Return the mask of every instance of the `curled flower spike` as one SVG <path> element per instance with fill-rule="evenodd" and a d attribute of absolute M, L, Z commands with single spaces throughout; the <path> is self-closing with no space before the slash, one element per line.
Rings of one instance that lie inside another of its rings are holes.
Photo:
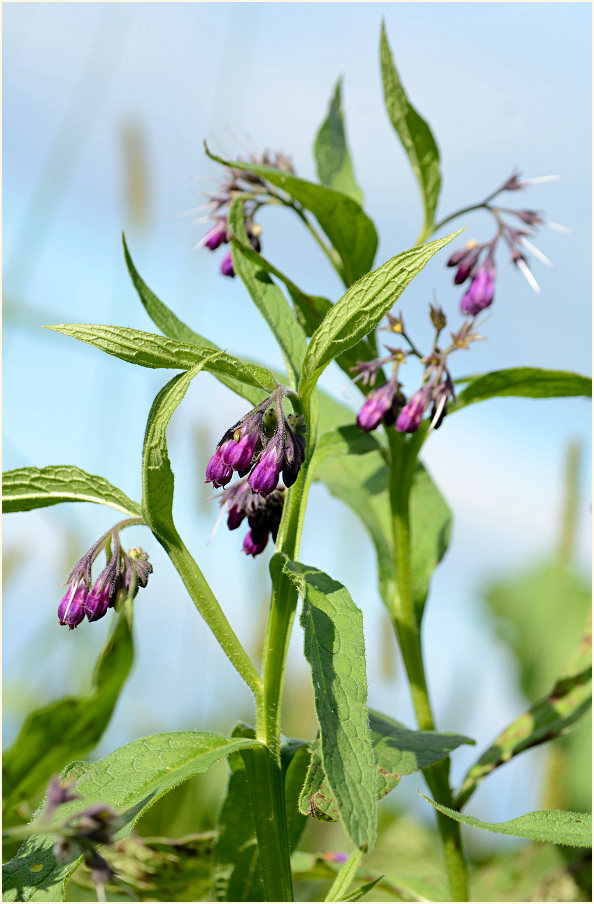
<path fill-rule="evenodd" d="M 86 616 L 89 622 L 97 621 L 104 617 L 109 608 L 115 608 L 129 596 L 135 597 L 139 586 L 145 587 L 153 567 L 148 561 L 148 555 L 139 548 L 130 550 L 127 554 L 121 547 L 119 539 L 119 531 L 124 527 L 139 523 L 140 519 L 130 519 L 116 525 L 95 543 L 73 568 L 69 576 L 70 588 L 58 606 L 58 617 L 61 625 L 67 625 L 72 629 L 78 626 Z M 106 551 L 106 564 L 94 583 L 91 576 L 92 565 L 103 549 Z"/>
<path fill-rule="evenodd" d="M 206 473 L 206 482 L 212 482 L 215 488 L 225 486 L 230 480 L 235 470 L 241 478 L 249 474 L 248 483 L 254 492 L 266 496 L 273 492 L 278 483 L 281 473 L 286 486 L 291 486 L 296 480 L 305 457 L 305 423 L 300 415 L 284 415 L 282 408 L 282 399 L 290 390 L 286 387 L 278 387 L 269 397 L 228 430 L 224 434 L 207 466 Z M 272 415 L 265 419 L 267 413 Z"/>
<path fill-rule="evenodd" d="M 227 525 L 230 530 L 236 530 L 247 517 L 249 528 L 243 543 L 243 552 L 254 557 L 264 550 L 271 534 L 275 541 L 280 523 L 286 490 L 281 486 L 267 496 L 263 496 L 253 491 L 245 478 L 237 484 L 223 491 L 219 498 L 219 503 L 227 512 Z"/>

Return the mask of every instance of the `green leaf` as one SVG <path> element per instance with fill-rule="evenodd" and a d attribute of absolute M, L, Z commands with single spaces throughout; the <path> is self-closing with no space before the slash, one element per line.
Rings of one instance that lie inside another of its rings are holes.
<path fill-rule="evenodd" d="M 383 876 L 380 876 L 367 883 L 345 896 L 339 899 L 340 901 L 345 902 L 356 901 L 360 900 L 382 880 Z"/>
<path fill-rule="evenodd" d="M 64 820 L 93 803 L 102 802 L 118 811 L 135 810 L 133 815 L 116 837 L 125 838 L 143 813 L 168 791 L 192 776 L 205 773 L 216 761 L 240 749 L 256 746 L 259 742 L 243 738 L 231 739 L 215 734 L 196 732 L 167 732 L 138 739 L 118 749 L 99 761 L 91 763 L 76 763 L 63 773 L 63 779 L 77 778 L 75 786 L 79 799 L 61 807 L 60 815 Z M 57 837 L 50 835 L 29 837 L 16 857 L 3 867 L 3 901 L 59 901 L 63 899 L 64 886 L 80 862 L 80 857 L 67 864 L 57 862 L 52 850 Z"/>
<path fill-rule="evenodd" d="M 268 369 L 252 364 L 248 364 L 224 352 L 213 355 L 213 349 L 192 344 L 129 328 L 90 324 L 62 324 L 48 328 L 92 345 L 107 353 L 130 363 L 151 368 L 166 368 L 187 370 L 201 363 L 211 373 L 233 378 L 241 382 L 271 392 L 277 383 Z"/>
<path fill-rule="evenodd" d="M 236 199 L 232 204 L 229 216 L 229 227 L 241 242 L 232 240 L 232 254 L 234 270 L 242 280 L 256 306 L 266 321 L 282 352 L 290 379 L 290 384 L 295 390 L 298 383 L 301 366 L 307 347 L 305 335 L 282 291 L 272 280 L 266 271 L 254 261 L 253 257 L 246 255 L 243 249 L 248 240 L 245 224 L 244 203 L 241 199 Z"/>
<path fill-rule="evenodd" d="M 403 252 L 389 260 L 378 268 L 359 279 L 330 310 L 312 337 L 304 360 L 300 391 L 306 393 L 311 391 L 325 367 L 340 354 L 361 340 L 377 326 L 380 321 L 392 308 L 404 290 L 435 254 L 449 243 L 459 232 Z"/>
<path fill-rule="evenodd" d="M 315 216 L 320 226 L 331 242 L 341 261 L 343 281 L 348 286 L 371 269 L 377 246 L 377 234 L 373 223 L 356 201 L 346 195 L 329 188 L 307 181 L 285 171 L 240 161 L 227 161 L 213 154 L 206 148 L 209 157 L 227 167 L 255 173 L 285 192 L 296 202 Z"/>
<path fill-rule="evenodd" d="M 128 249 L 124 236 L 122 236 L 125 256 L 127 267 L 135 288 L 148 315 L 165 336 L 186 343 L 193 344 L 216 351 L 220 350 L 218 346 L 203 336 L 195 332 L 175 315 L 150 289 L 140 276 L 134 264 Z M 239 395 L 249 400 L 254 406 L 264 399 L 265 393 L 260 389 L 248 385 L 222 373 L 215 373 L 214 376 L 222 383 Z"/>
<path fill-rule="evenodd" d="M 395 594 L 394 563 L 388 469 L 381 452 L 372 451 L 364 455 L 346 455 L 325 458 L 325 451 L 330 449 L 334 441 L 338 453 L 340 440 L 329 437 L 322 446 L 320 456 L 314 459 L 314 479 L 323 481 L 332 495 L 340 499 L 352 509 L 367 530 L 374 545 L 377 556 L 380 594 L 389 611 Z M 411 574 L 416 615 L 420 624 L 429 591 L 432 573 L 446 552 L 451 530 L 451 511 L 423 465 L 418 463 L 413 480 L 410 508 L 412 547 Z M 338 435 L 351 438 L 353 434 L 342 428 Z M 362 434 L 360 446 L 365 442 Z"/>
<path fill-rule="evenodd" d="M 474 744 L 473 740 L 463 735 L 430 731 L 411 730 L 389 717 L 370 709 L 368 713 L 371 737 L 377 772 L 376 787 L 378 801 L 397 786 L 402 775 L 408 775 L 425 768 L 447 756 L 462 744 Z M 303 789 L 300 802 L 300 810 L 319 819 L 337 821 L 340 817 L 339 809 L 324 773 L 319 742 L 313 742 L 310 768 Z"/>
<path fill-rule="evenodd" d="M 325 432 L 319 437 L 312 462 L 312 467 L 316 467 L 329 457 L 352 455 L 357 456 L 366 454 L 373 451 L 380 452 L 382 448 L 379 439 L 372 433 L 363 431 L 354 423 L 340 426 Z"/>
<path fill-rule="evenodd" d="M 441 177 L 439 151 L 430 127 L 409 102 L 399 77 L 387 38 L 385 26 L 382 22 L 380 45 L 380 61 L 385 104 L 390 121 L 398 135 L 410 162 L 421 192 L 424 212 L 424 225 L 419 241 L 425 240 L 433 230 L 435 216 L 441 185 Z"/>
<path fill-rule="evenodd" d="M 132 517 L 140 516 L 140 506 L 102 477 L 90 474 L 75 466 L 59 465 L 40 468 L 26 467 L 4 472 L 2 479 L 3 504 L 2 509 L 4 513 L 30 510 L 66 502 L 86 502 L 103 503 Z"/>
<path fill-rule="evenodd" d="M 524 751 L 550 740 L 564 733 L 591 707 L 592 691 L 592 633 L 590 616 L 585 634 L 567 667 L 548 695 L 540 700 L 505 729 L 467 772 L 456 800 L 456 807 L 461 808 L 484 779 L 497 768 Z"/>
<path fill-rule="evenodd" d="M 334 93 L 331 99 L 327 115 L 316 136 L 314 147 L 314 154 L 316 162 L 318 178 L 321 184 L 340 192 L 353 198 L 359 205 L 363 206 L 363 197 L 362 192 L 356 181 L 350 156 L 347 145 L 343 115 L 341 107 L 341 80 L 339 79 L 335 87 Z"/>
<path fill-rule="evenodd" d="M 489 823 L 451 809 L 428 798 L 419 791 L 420 796 L 442 813 L 463 824 L 500 834 L 526 838 L 536 841 L 579 847 L 590 847 L 592 843 L 592 821 L 591 814 L 559 810 L 534 811 L 508 821 L 497 823 Z"/>
<path fill-rule="evenodd" d="M 263 901 L 264 890 L 262 873 L 250 800 L 248 775 L 243 757 L 239 752 L 229 756 L 230 775 L 226 794 L 217 821 L 217 838 L 214 850 L 214 863 L 212 877 L 213 892 L 216 901 Z M 236 736 L 254 736 L 256 732 L 241 725 L 232 732 Z"/>
<path fill-rule="evenodd" d="M 142 477 L 143 481 L 143 493 L 142 512 L 147 524 L 158 538 L 165 537 L 175 537 L 177 533 L 173 523 L 172 512 L 174 485 L 174 478 L 167 451 L 166 430 L 172 415 L 184 397 L 192 380 L 205 366 L 205 361 L 190 370 L 176 376 L 157 394 L 148 417 L 144 440 Z M 213 357 L 220 353 L 210 353 Z"/>
<path fill-rule="evenodd" d="M 366 706 L 367 686 L 362 613 L 354 603 L 345 587 L 317 569 L 286 560 L 283 570 L 296 586 L 304 599 L 301 621 L 305 635 L 305 655 L 311 667 L 317 717 L 319 722 L 323 768 L 339 807 L 345 829 L 355 845 L 361 849 L 372 849 L 376 837 L 377 807 L 375 790 L 376 768 L 370 740 Z"/>
<path fill-rule="evenodd" d="M 361 860 L 361 852 L 357 847 L 351 854 L 348 859 L 341 867 L 334 881 L 325 898 L 325 902 L 340 901 L 345 900 L 344 896 L 352 882 L 356 873 Z"/>
<path fill-rule="evenodd" d="M 97 660 L 90 693 L 81 697 L 67 697 L 36 710 L 28 715 L 14 743 L 3 755 L 3 810 L 7 813 L 22 802 L 35 797 L 47 784 L 52 776 L 72 760 L 86 754 L 96 746 L 108 724 L 122 688 L 130 672 L 134 654 L 131 628 L 123 612 L 117 619 L 110 635 Z"/>
<path fill-rule="evenodd" d="M 452 407 L 452 411 L 486 399 L 503 396 L 513 396 L 531 398 L 544 398 L 577 396 L 592 397 L 592 381 L 590 377 L 570 372 L 527 367 L 520 367 L 491 372 L 471 379 L 467 386 L 458 395 L 456 405 Z"/>

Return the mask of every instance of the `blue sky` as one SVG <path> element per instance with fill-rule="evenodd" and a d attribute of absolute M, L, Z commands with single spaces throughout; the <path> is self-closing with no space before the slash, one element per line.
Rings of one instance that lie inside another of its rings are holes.
<path fill-rule="evenodd" d="M 484 330 L 489 339 L 459 358 L 457 375 L 522 364 L 590 372 L 591 126 L 591 7 L 581 3 L 246 3 L 3 4 L 4 366 L 4 468 L 69 462 L 104 476 L 138 499 L 140 449 L 149 403 L 170 374 L 142 371 L 41 328 L 45 324 L 70 321 L 112 323 L 152 329 L 126 274 L 119 237 L 125 227 L 136 264 L 149 285 L 191 326 L 225 347 L 278 366 L 281 357 L 239 283 L 219 277 L 216 256 L 192 249 L 206 228 L 180 213 L 196 207 L 217 176 L 217 167 L 203 155 L 202 142 L 230 155 L 271 146 L 291 154 L 300 176 L 315 178 L 311 147 L 337 77 L 342 76 L 347 128 L 356 174 L 381 237 L 377 264 L 413 243 L 422 219 L 417 187 L 383 109 L 377 51 L 382 16 L 401 76 L 413 103 L 430 122 L 440 144 L 444 181 L 439 215 L 481 198 L 518 167 L 528 177 L 558 172 L 562 181 L 533 187 L 517 200 L 572 228 L 570 236 L 544 229 L 535 241 L 554 262 L 552 270 L 533 265 L 543 290 L 540 298 L 501 260 L 496 301 Z M 509 399 L 474 407 L 445 423 L 426 448 L 425 460 L 455 513 L 454 545 L 436 577 L 425 629 L 437 712 L 448 710 L 470 672 L 490 702 L 488 715 L 458 711 L 452 730 L 467 731 L 482 744 L 521 707 L 505 650 L 491 639 L 478 590 L 488 577 L 546 556 L 555 540 L 565 449 L 574 438 L 585 446 L 578 554 L 588 566 L 590 408 L 583 399 L 540 402 Z M 69 556 L 76 559 L 111 523 L 109 510 L 73 506 L 5 518 L 5 548 L 26 555 L 26 563 L 5 590 L 6 742 L 14 736 L 21 716 L 14 693 L 44 701 L 88 682 L 87 657 L 97 650 L 107 625 L 85 626 L 70 635 L 56 623 L 55 612 Z M 249 716 L 249 698 L 200 622 L 166 560 L 145 531 L 129 539 L 148 548 L 156 571 L 137 607 L 138 661 L 101 749 L 105 751 L 135 735 L 164 728 L 212 726 L 212 714 L 235 700 Z M 251 638 L 267 572 L 266 561 L 246 561 L 236 537 L 222 530 L 206 545 L 218 512 L 201 480 L 210 449 L 246 406 L 206 375 L 195 382 L 170 427 L 170 451 L 180 490 L 175 519 L 242 638 Z M 358 523 L 319 487 L 314 487 L 301 556 L 344 581 L 365 613 L 368 642 L 374 650 L 382 625 L 379 599 L 369 584 L 374 555 Z M 341 286 L 300 226 L 271 210 L 262 216 L 264 254 L 306 289 L 337 300 Z M 437 259 L 403 295 L 402 306 L 412 335 L 425 333 L 426 307 L 433 294 L 453 316 L 461 293 Z M 148 203 L 147 219 L 135 226 L 124 198 L 128 175 L 122 134 L 132 127 L 141 135 Z M 413 724 L 405 688 L 387 688 L 370 656 L 371 701 Z M 338 370 L 328 370 L 323 385 L 357 409 L 358 395 Z M 484 795 L 492 818 L 515 816 L 502 790 Z M 458 223 L 480 240 L 491 236 L 487 216 L 479 212 Z M 534 769 L 525 767 L 526 809 L 535 801 Z M 297 671 L 301 638 L 296 627 L 292 664 Z M 474 754 L 460 751 L 460 771 Z"/>

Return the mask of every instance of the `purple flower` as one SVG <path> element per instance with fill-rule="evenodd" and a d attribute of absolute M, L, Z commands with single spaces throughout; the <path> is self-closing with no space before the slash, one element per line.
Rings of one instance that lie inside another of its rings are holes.
<path fill-rule="evenodd" d="M 259 438 L 259 429 L 249 429 L 256 425 L 246 425 L 236 430 L 232 440 L 224 444 L 225 446 L 222 457 L 224 463 L 240 473 L 249 470 Z"/>
<path fill-rule="evenodd" d="M 103 570 L 88 595 L 85 604 L 85 610 L 89 622 L 99 620 L 106 614 L 107 610 L 114 600 L 117 588 L 118 568 L 117 557 L 114 555 L 110 561 Z"/>
<path fill-rule="evenodd" d="M 248 482 L 253 491 L 263 496 L 270 494 L 277 486 L 280 474 L 283 467 L 285 456 L 285 446 L 284 429 L 280 430 L 267 445 L 249 476 Z"/>
<path fill-rule="evenodd" d="M 301 419 L 293 417 L 293 425 L 296 429 L 294 431 L 288 423 L 285 425 L 286 429 L 285 442 L 285 452 L 282 470 L 283 481 L 286 487 L 291 487 L 297 479 L 300 469 L 305 457 L 306 440 L 302 432 L 304 425 Z"/>
<path fill-rule="evenodd" d="M 411 433 L 416 431 L 420 425 L 422 418 L 431 398 L 431 384 L 426 384 L 411 397 L 407 403 L 402 409 L 396 422 L 396 430 L 400 432 L 406 432 Z"/>
<path fill-rule="evenodd" d="M 357 417 L 357 424 L 363 430 L 368 432 L 376 428 L 383 419 L 388 423 L 393 423 L 398 405 L 398 385 L 396 381 L 391 380 L 369 394 Z"/>
<path fill-rule="evenodd" d="M 254 537 L 254 532 L 250 529 L 244 538 L 243 547 L 243 551 L 248 555 L 254 557 L 262 552 L 266 547 L 269 537 L 269 532 L 260 533 L 258 532 Z"/>
<path fill-rule="evenodd" d="M 233 472 L 232 466 L 226 464 L 223 457 L 228 447 L 234 441 L 230 440 L 219 446 L 211 458 L 207 466 L 205 482 L 212 482 L 214 487 L 218 488 L 226 485 L 231 479 Z"/>
<path fill-rule="evenodd" d="M 83 620 L 86 613 L 85 604 L 88 594 L 88 587 L 83 578 L 78 580 L 73 580 L 66 595 L 62 599 L 58 608 L 58 617 L 61 625 L 68 625 L 71 630 L 78 626 Z"/>
<path fill-rule="evenodd" d="M 462 298 L 460 304 L 461 311 L 466 315 L 475 316 L 492 303 L 494 295 L 494 284 L 496 271 L 492 260 L 488 259 L 478 270 L 471 283 L 469 288 Z"/>
<path fill-rule="evenodd" d="M 220 269 L 222 275 L 230 277 L 234 277 L 235 273 L 232 260 L 231 252 L 229 250 L 223 258 L 221 262 Z"/>
<path fill-rule="evenodd" d="M 217 249 L 222 244 L 227 240 L 227 223 L 226 219 L 220 219 L 215 224 L 207 233 L 202 240 L 203 245 L 213 251 Z"/>

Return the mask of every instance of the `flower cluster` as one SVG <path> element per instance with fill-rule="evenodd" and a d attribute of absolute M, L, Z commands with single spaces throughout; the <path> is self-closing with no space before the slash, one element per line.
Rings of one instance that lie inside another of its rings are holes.
<path fill-rule="evenodd" d="M 250 527 L 243 541 L 243 552 L 254 557 L 264 551 L 271 535 L 275 543 L 281 519 L 286 489 L 280 485 L 266 497 L 253 491 L 245 478 L 238 482 L 221 493 L 219 497 L 219 503 L 227 511 L 227 525 L 230 530 L 236 530 L 246 518 Z"/>
<path fill-rule="evenodd" d="M 95 885 L 103 886 L 115 876 L 114 871 L 96 849 L 98 845 L 112 844 L 115 835 L 127 820 L 126 814 L 119 814 L 104 803 L 95 803 L 64 820 L 60 825 L 51 824 L 52 833 L 59 836 L 52 850 L 56 858 L 62 860 L 82 855 L 85 863 L 91 869 L 91 877 Z M 48 788 L 47 801 L 41 821 L 50 820 L 61 805 L 80 798 L 70 783 L 62 784 L 58 777 L 53 777 Z"/>
<path fill-rule="evenodd" d="M 229 429 L 222 437 L 206 468 L 206 482 L 211 482 L 215 488 L 225 487 L 236 471 L 241 480 L 221 494 L 220 502 L 228 512 L 227 523 L 230 530 L 237 529 L 246 517 L 250 528 L 244 540 L 243 549 L 246 554 L 256 556 L 264 550 L 270 536 L 275 540 L 280 522 L 286 489 L 295 483 L 305 456 L 305 422 L 301 415 L 293 414 L 285 415 L 282 405 L 284 396 L 293 391 L 280 385 L 270 396 Z M 285 487 L 278 486 L 281 473 Z"/>
<path fill-rule="evenodd" d="M 153 570 L 146 553 L 140 548 L 131 549 L 127 552 L 120 547 L 119 530 L 128 523 L 121 522 L 101 537 L 81 559 L 74 566 L 68 578 L 69 587 L 58 608 L 58 617 L 61 625 L 68 625 L 70 629 L 75 629 L 86 617 L 90 623 L 104 617 L 109 608 L 116 608 L 129 596 L 135 596 L 139 588 L 147 585 L 149 575 Z M 106 564 L 94 583 L 91 575 L 93 563 L 103 549 L 106 553 Z"/>
<path fill-rule="evenodd" d="M 543 177 L 534 179 L 520 180 L 519 173 L 515 173 L 483 202 L 465 210 L 486 209 L 493 217 L 497 226 L 492 240 L 481 244 L 471 239 L 465 247 L 454 252 L 447 262 L 447 267 L 456 268 L 453 284 L 460 285 L 470 279 L 470 284 L 459 304 L 464 315 L 475 316 L 493 303 L 496 276 L 495 253 L 500 242 L 506 243 L 510 253 L 510 262 L 519 269 L 536 292 L 540 290 L 528 263 L 527 252 L 546 265 L 552 266 L 547 257 L 528 240 L 534 233 L 533 228 L 545 224 L 544 216 L 539 212 L 527 209 L 512 209 L 494 205 L 490 202 L 502 192 L 520 190 L 536 182 L 549 181 L 558 177 Z M 522 225 L 511 225 L 505 217 L 515 217 Z M 548 222 L 551 227 L 564 231 L 564 227 Z"/>
<path fill-rule="evenodd" d="M 213 251 L 229 241 L 228 215 L 232 201 L 236 198 L 244 199 L 245 226 L 248 238 L 255 251 L 260 251 L 260 241 L 261 227 L 253 220 L 257 211 L 270 197 L 270 187 L 262 177 L 252 172 L 229 167 L 226 176 L 220 184 L 217 192 L 207 195 L 207 202 L 202 206 L 208 210 L 207 217 L 215 222 L 196 247 L 203 246 Z M 292 162 L 287 156 L 280 152 L 265 151 L 262 155 L 250 154 L 248 162 L 257 165 L 269 166 L 287 172 L 294 173 Z M 221 262 L 220 269 L 223 276 L 235 276 L 231 252 L 227 251 Z"/>
<path fill-rule="evenodd" d="M 468 348 L 471 342 L 481 338 L 474 330 L 474 320 L 464 322 L 457 333 L 451 333 L 451 344 L 443 350 L 437 345 L 440 335 L 446 325 L 446 316 L 441 308 L 430 306 L 430 319 L 436 331 L 432 349 L 429 355 L 423 356 L 406 333 L 402 316 L 395 317 L 389 314 L 387 329 L 402 336 L 410 347 L 406 350 L 387 347 L 389 353 L 386 357 L 358 363 L 353 369 L 358 375 L 355 380 L 362 379 L 364 385 L 373 386 L 384 365 L 392 364 L 392 375 L 380 386 L 369 393 L 357 417 L 357 425 L 366 432 L 373 430 L 382 422 L 387 426 L 395 425 L 396 432 L 413 433 L 417 431 L 427 410 L 431 406 L 429 429 L 437 429 L 444 419 L 450 401 L 455 401 L 454 385 L 447 364 L 448 357 L 455 349 Z M 402 392 L 398 378 L 399 368 L 411 354 L 423 363 L 425 368 L 421 387 L 407 400 Z"/>
<path fill-rule="evenodd" d="M 231 479 L 235 470 L 241 478 L 249 474 L 248 483 L 254 493 L 266 496 L 275 490 L 281 474 L 285 485 L 290 488 L 295 482 L 305 455 L 305 423 L 300 415 L 285 415 L 282 408 L 282 398 L 291 391 L 281 385 L 268 398 L 225 432 L 209 462 L 206 471 L 206 482 L 211 482 L 215 488 L 224 487 Z"/>

